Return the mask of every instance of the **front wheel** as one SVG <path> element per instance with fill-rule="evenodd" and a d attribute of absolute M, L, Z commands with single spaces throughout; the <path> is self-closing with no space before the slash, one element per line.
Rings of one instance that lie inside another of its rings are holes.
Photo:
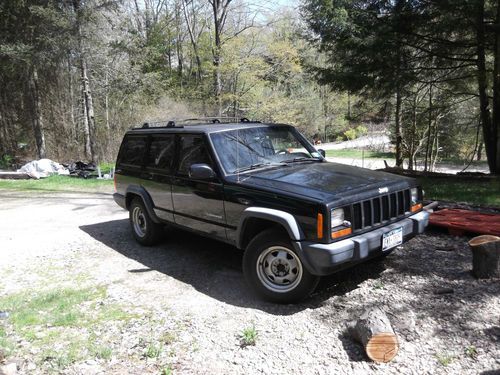
<path fill-rule="evenodd" d="M 284 303 L 291 303 L 299 301 L 307 297 L 314 290 L 318 283 L 319 277 L 309 273 L 291 244 L 289 239 L 281 231 L 273 230 L 268 230 L 259 234 L 251 241 L 246 250 L 243 259 L 243 270 L 246 280 L 255 291 L 265 299 L 273 302 Z"/>

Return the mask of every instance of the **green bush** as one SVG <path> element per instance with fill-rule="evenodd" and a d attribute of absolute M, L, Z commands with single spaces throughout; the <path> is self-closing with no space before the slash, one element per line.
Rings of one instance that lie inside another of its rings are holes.
<path fill-rule="evenodd" d="M 13 160 L 12 156 L 8 155 L 9 154 L 4 154 L 0 159 L 0 169 L 6 169 L 10 168 Z"/>

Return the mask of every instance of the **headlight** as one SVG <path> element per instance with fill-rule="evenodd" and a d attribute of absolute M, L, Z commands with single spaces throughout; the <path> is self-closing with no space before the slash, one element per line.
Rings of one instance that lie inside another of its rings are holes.
<path fill-rule="evenodd" d="M 413 205 L 417 203 L 418 201 L 418 188 L 413 188 L 410 190 L 411 196 L 411 205 Z"/>
<path fill-rule="evenodd" d="M 344 224 L 344 210 L 341 208 L 337 209 L 335 209 L 331 211 L 331 228 L 335 228 L 336 227 Z"/>

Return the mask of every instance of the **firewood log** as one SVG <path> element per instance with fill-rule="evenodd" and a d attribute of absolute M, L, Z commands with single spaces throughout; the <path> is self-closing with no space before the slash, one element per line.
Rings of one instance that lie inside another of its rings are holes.
<path fill-rule="evenodd" d="M 496 278 L 500 277 L 500 237 L 489 235 L 482 235 L 474 238 L 469 241 L 469 245 L 471 249 L 473 257 L 473 268 L 472 273 L 477 278 Z"/>
<path fill-rule="evenodd" d="M 354 339 L 362 344 L 368 357 L 376 362 L 389 362 L 395 357 L 399 349 L 399 345 L 397 337 L 385 312 L 378 308 L 372 308 L 364 312 L 357 321 L 351 322 L 348 326 L 348 331 Z"/>

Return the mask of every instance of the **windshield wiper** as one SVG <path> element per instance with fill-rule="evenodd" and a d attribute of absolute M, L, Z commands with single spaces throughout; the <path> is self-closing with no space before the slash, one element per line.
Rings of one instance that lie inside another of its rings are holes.
<path fill-rule="evenodd" d="M 282 164 L 272 163 L 256 163 L 254 164 L 236 169 L 233 173 L 237 173 L 244 172 L 250 170 L 258 169 L 264 167 L 270 167 L 283 166 Z"/>
<path fill-rule="evenodd" d="M 280 163 L 289 163 L 307 161 L 321 161 L 321 159 L 317 158 L 299 157 L 291 159 L 289 159 L 280 161 Z"/>

